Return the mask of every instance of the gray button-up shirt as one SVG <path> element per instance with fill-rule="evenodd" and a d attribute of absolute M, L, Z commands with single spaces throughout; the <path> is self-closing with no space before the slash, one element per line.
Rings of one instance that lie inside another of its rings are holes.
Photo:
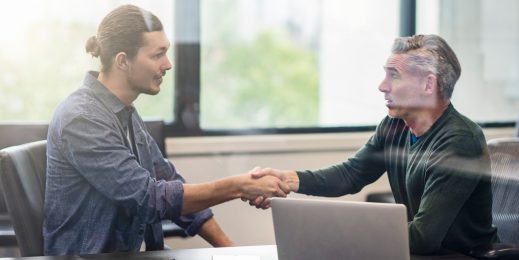
<path fill-rule="evenodd" d="M 43 229 L 45 255 L 80 254 L 87 254 L 120 251 L 138 251 L 144 239 L 148 248 L 163 248 L 163 238 L 161 220 L 168 219 L 183 227 L 188 235 L 195 235 L 203 223 L 213 215 L 209 209 L 187 216 L 181 216 L 184 179 L 177 172 L 173 164 L 163 157 L 156 143 L 151 137 L 138 113 L 133 112 L 134 107 L 127 107 L 103 85 L 97 79 L 98 72 L 88 72 L 82 87 L 72 94 L 58 106 L 49 126 L 47 149 L 47 172 L 44 209 L 44 222 Z M 133 154 L 126 130 L 128 126 L 129 113 L 131 113 L 138 158 Z"/>

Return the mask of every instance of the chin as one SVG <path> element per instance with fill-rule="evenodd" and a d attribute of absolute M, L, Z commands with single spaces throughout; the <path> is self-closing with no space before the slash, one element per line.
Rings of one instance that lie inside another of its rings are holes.
<path fill-rule="evenodd" d="M 150 88 L 145 90 L 146 91 L 143 91 L 144 94 L 151 95 L 157 95 L 160 91 L 160 87 L 155 88 L 154 86 L 154 88 Z"/>
<path fill-rule="evenodd" d="M 392 118 L 401 118 L 401 114 L 394 110 L 390 109 L 388 111 L 388 116 Z"/>

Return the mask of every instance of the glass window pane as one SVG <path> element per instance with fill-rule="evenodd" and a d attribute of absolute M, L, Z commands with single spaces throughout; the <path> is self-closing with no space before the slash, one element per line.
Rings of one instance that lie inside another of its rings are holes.
<path fill-rule="evenodd" d="M 163 23 L 167 34 L 173 45 L 173 1 L 152 1 L 92 0 L 88 1 L 78 0 L 22 0 L 2 2 L 3 13 L 0 17 L 0 30 L 3 36 L 0 41 L 0 106 L 0 121 L 25 121 L 34 120 L 49 121 L 58 103 L 79 87 L 87 70 L 99 70 L 101 64 L 97 58 L 93 58 L 85 52 L 85 43 L 88 38 L 96 33 L 97 26 L 108 12 L 121 4 L 132 3 L 156 13 Z M 160 94 L 152 98 L 141 96 L 136 104 L 143 117 L 158 117 L 168 120 L 173 120 L 173 72 L 168 72 L 169 77 L 165 78 Z"/>
<path fill-rule="evenodd" d="M 433 33 L 443 36 L 458 55 L 462 69 L 461 77 L 455 88 L 452 101 L 457 109 L 475 121 L 482 122 L 516 121 L 518 115 L 519 95 L 519 45 L 519 2 L 515 0 L 477 0 L 418 0 L 417 5 L 417 33 Z"/>
<path fill-rule="evenodd" d="M 385 1 L 372 0 L 358 1 L 330 0 L 202 0 L 201 52 L 201 127 L 206 128 L 241 128 L 296 127 L 374 125 L 386 114 L 383 96 L 376 88 L 383 78 L 383 67 L 393 41 L 398 34 L 399 20 L 399 0 Z"/>

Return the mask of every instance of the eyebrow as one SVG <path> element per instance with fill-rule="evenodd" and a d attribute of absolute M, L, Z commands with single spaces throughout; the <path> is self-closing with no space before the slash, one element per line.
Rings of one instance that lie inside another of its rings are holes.
<path fill-rule="evenodd" d="M 161 47 L 157 49 L 153 52 L 156 53 L 165 53 L 169 50 L 168 49 L 167 47 Z"/>
<path fill-rule="evenodd" d="M 385 71 L 389 71 L 393 72 L 400 73 L 395 67 L 391 67 L 383 66 L 383 67 Z"/>

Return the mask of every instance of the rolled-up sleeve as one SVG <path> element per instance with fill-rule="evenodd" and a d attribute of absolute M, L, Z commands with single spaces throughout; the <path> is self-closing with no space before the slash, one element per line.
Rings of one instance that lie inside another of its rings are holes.
<path fill-rule="evenodd" d="M 186 234 L 190 236 L 193 236 L 197 234 L 204 222 L 213 217 L 212 209 L 207 209 L 191 214 L 182 216 L 178 214 L 179 217 L 171 219 L 174 223 L 183 228 Z M 177 172 L 175 167 L 168 159 L 162 158 L 161 160 L 154 163 L 155 171 L 157 178 L 163 178 L 169 182 L 174 182 L 178 183 L 180 182 L 185 183 L 184 178 Z M 182 206 L 182 201 L 178 201 L 176 205 L 180 205 L 179 211 Z"/>

